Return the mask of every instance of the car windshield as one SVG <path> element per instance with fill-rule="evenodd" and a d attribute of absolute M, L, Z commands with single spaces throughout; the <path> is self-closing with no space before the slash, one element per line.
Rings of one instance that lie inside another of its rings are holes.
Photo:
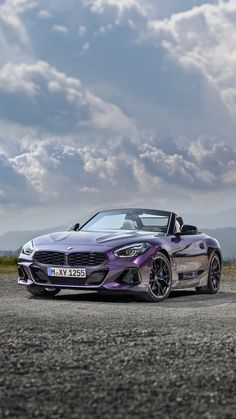
<path fill-rule="evenodd" d="M 81 231 L 106 231 L 133 230 L 147 232 L 153 232 L 166 233 L 168 228 L 171 213 L 169 212 L 154 210 L 130 209 L 126 210 L 115 210 L 105 211 L 101 212 L 96 215 L 82 227 Z"/>

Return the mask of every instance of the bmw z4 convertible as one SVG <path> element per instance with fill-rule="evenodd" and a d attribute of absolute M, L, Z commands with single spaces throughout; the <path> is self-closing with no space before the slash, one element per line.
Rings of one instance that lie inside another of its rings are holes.
<path fill-rule="evenodd" d="M 105 210 L 96 214 L 83 225 L 75 224 L 69 231 L 54 233 L 36 238 L 23 246 L 19 259 L 19 284 L 25 286 L 31 295 L 38 297 L 52 297 L 59 293 L 61 289 L 88 290 L 95 290 L 102 293 L 129 293 L 151 302 L 159 302 L 167 298 L 171 290 L 180 289 L 195 288 L 197 293 L 214 294 L 219 290 L 221 275 L 222 257 L 219 242 L 205 234 L 198 231 L 197 227 L 184 224 L 183 219 L 172 212 L 149 209 L 129 209 Z"/>

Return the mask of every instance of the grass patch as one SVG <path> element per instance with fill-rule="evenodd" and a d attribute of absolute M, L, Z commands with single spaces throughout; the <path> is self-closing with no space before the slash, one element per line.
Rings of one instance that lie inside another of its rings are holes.
<path fill-rule="evenodd" d="M 9 273 L 16 274 L 17 272 L 17 264 L 18 258 L 15 256 L 0 256 L 0 273 Z"/>
<path fill-rule="evenodd" d="M 232 280 L 232 279 L 236 280 L 236 264 L 235 262 L 233 263 L 224 263 L 222 273 L 222 279 L 225 280 Z"/>
<path fill-rule="evenodd" d="M 0 259 L 0 267 L 3 266 L 17 266 L 18 258 L 17 256 L 1 256 Z"/>

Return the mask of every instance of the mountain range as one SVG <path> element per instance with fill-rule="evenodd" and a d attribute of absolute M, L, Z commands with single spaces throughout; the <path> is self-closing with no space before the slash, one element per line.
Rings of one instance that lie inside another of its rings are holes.
<path fill-rule="evenodd" d="M 192 224 L 198 226 L 199 226 L 203 229 L 215 229 L 227 227 L 235 227 L 236 229 L 236 208 L 231 208 L 220 212 L 208 214 L 184 214 L 183 212 L 183 217 L 185 221 L 186 224 Z"/>

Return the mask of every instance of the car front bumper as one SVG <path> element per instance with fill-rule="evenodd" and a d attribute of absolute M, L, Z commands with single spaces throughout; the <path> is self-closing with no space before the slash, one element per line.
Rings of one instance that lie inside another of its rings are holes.
<path fill-rule="evenodd" d="M 36 263 L 32 260 L 28 260 L 20 257 L 18 266 L 19 276 L 18 281 L 19 285 L 30 286 L 34 285 L 49 288 L 73 289 L 105 291 L 138 292 L 144 292 L 147 290 L 149 281 L 151 265 L 151 261 L 147 260 L 140 265 L 135 261 L 125 260 L 114 262 L 108 261 L 107 263 L 94 267 L 88 266 L 90 267 L 83 266 L 86 270 L 87 274 L 85 279 L 81 278 L 49 277 L 47 273 L 48 266 Z M 70 266 L 63 266 L 63 268 L 70 268 Z"/>

